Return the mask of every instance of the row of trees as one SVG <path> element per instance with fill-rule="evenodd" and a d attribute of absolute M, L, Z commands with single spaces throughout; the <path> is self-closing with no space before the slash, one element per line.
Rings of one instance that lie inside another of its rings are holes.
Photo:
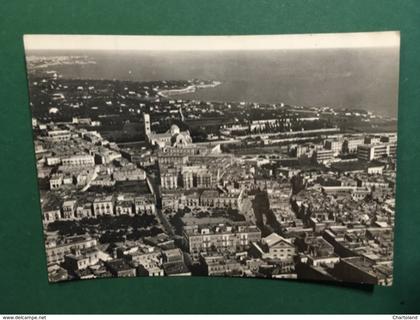
<path fill-rule="evenodd" d="M 151 228 L 158 223 L 155 216 L 145 214 L 133 216 L 125 215 L 112 217 L 108 216 L 103 216 L 95 218 L 87 218 L 77 221 L 72 220 L 66 221 L 57 221 L 53 222 L 48 225 L 48 231 L 58 231 L 60 235 L 67 236 L 77 234 L 81 234 L 97 232 L 112 232 L 123 231 L 125 232 L 130 229 L 146 229 Z"/>

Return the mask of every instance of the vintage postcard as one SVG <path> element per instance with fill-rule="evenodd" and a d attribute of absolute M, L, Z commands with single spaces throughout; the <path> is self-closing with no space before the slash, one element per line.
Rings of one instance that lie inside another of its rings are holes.
<path fill-rule="evenodd" d="M 219 276 L 318 280 L 385 285 L 392 285 L 396 176 L 397 120 L 400 36 L 397 32 L 253 36 L 134 36 L 28 35 L 24 37 L 34 141 L 49 282 L 110 277 L 163 276 Z"/>

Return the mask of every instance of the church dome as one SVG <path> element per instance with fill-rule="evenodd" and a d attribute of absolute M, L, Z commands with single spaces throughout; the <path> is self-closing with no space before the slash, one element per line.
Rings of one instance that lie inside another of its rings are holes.
<path fill-rule="evenodd" d="M 172 136 L 176 134 L 179 134 L 180 133 L 180 129 L 177 125 L 173 124 L 170 128 L 170 132 Z"/>
<path fill-rule="evenodd" d="M 188 134 L 182 133 L 178 133 L 174 135 L 173 135 L 171 139 L 171 145 L 174 146 L 180 147 L 181 146 L 186 146 L 192 143 L 192 139 L 191 138 Z"/>

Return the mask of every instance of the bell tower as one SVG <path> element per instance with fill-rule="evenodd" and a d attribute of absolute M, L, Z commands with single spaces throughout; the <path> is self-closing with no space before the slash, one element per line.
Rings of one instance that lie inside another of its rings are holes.
<path fill-rule="evenodd" d="M 147 113 L 143 113 L 144 129 L 144 133 L 146 138 L 148 139 L 150 136 L 151 132 L 150 115 Z"/>

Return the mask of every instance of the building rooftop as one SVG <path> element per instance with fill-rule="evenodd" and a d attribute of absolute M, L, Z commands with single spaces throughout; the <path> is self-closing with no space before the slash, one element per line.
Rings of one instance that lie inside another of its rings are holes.
<path fill-rule="evenodd" d="M 262 242 L 266 244 L 267 244 L 268 247 L 271 247 L 276 244 L 282 241 L 283 241 L 291 245 L 293 245 L 292 244 L 290 240 L 282 237 L 276 233 L 271 233 L 270 235 L 262 239 Z"/>
<path fill-rule="evenodd" d="M 172 263 L 167 263 L 163 264 L 163 268 L 166 275 L 170 276 L 171 275 L 183 274 L 190 273 L 190 271 L 184 262 L 174 262 Z"/>
<path fill-rule="evenodd" d="M 212 225 L 204 226 L 205 225 L 197 226 L 198 225 L 190 226 L 185 226 L 184 231 L 187 235 L 191 235 L 220 234 L 226 233 L 228 234 L 244 232 L 261 232 L 257 226 L 253 225 L 236 225 L 232 226 L 224 224 L 220 224 L 216 225 Z"/>
<path fill-rule="evenodd" d="M 129 264 L 122 259 L 114 259 L 116 260 L 107 261 L 106 263 L 107 267 L 116 271 L 121 271 L 133 269 Z"/>

